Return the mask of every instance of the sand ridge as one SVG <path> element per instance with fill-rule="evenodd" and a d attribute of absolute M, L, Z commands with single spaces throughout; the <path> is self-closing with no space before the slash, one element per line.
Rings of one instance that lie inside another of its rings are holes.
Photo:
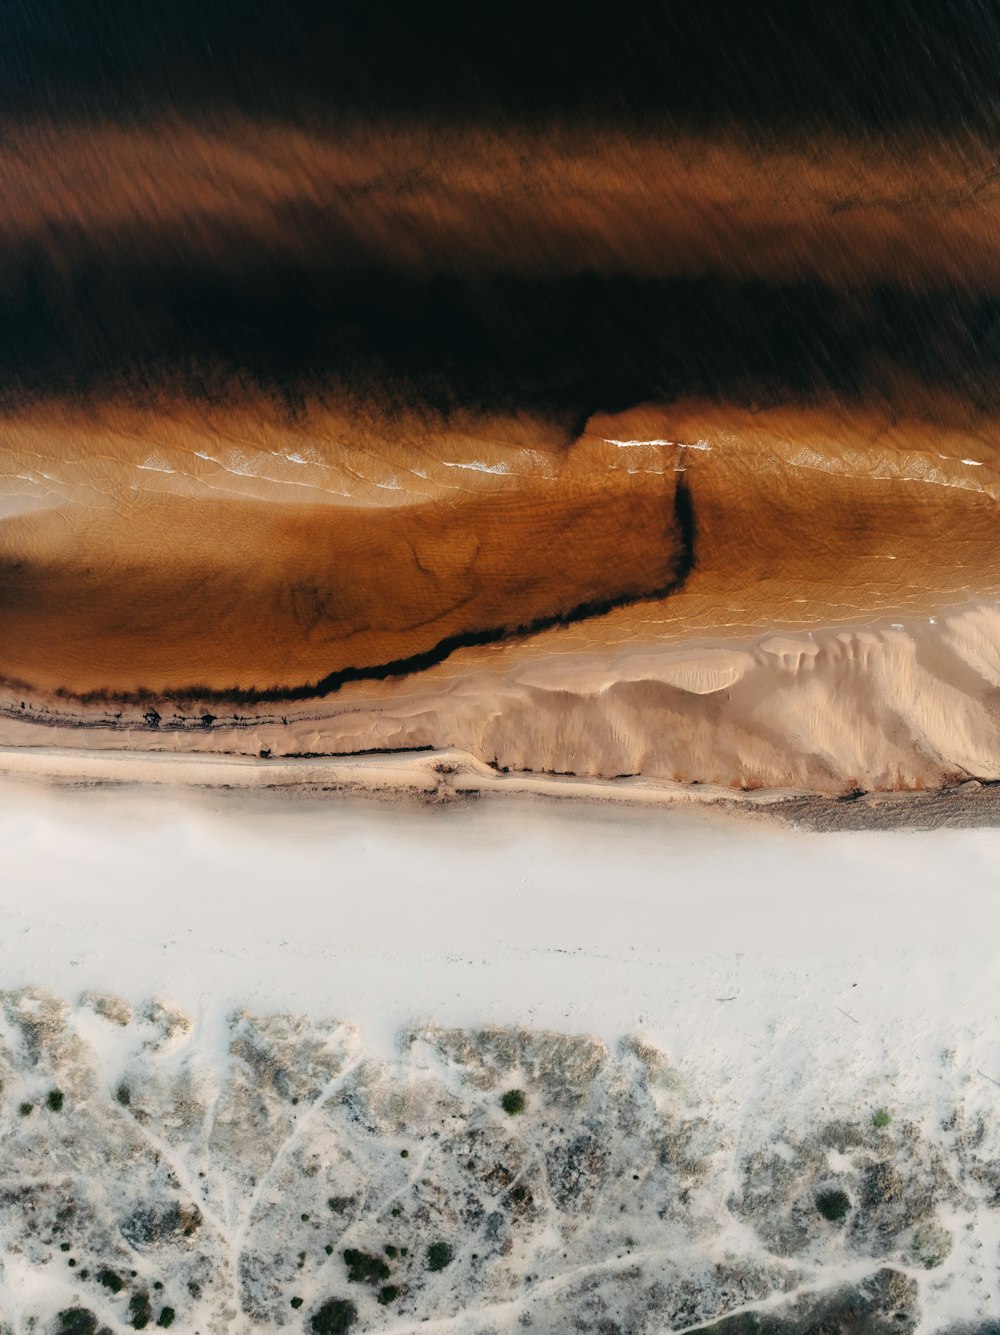
<path fill-rule="evenodd" d="M 342 788 L 424 790 L 433 795 L 500 789 L 637 801 L 675 801 L 687 784 L 695 798 L 715 801 L 741 792 L 763 800 L 772 789 L 839 796 L 868 792 L 916 792 L 1000 778 L 1000 612 L 996 603 L 978 604 L 935 617 L 760 637 L 741 641 L 704 639 L 543 656 L 495 669 L 433 670 L 404 682 L 358 683 L 327 699 L 226 711 L 216 705 L 145 700 L 119 707 L 5 691 L 0 714 L 0 741 L 20 748 L 27 773 L 46 755 L 62 755 L 69 774 L 85 752 L 95 780 L 117 775 L 194 782 L 202 761 L 214 766 L 205 782 L 218 782 L 224 757 L 241 758 L 228 783 L 252 785 L 298 781 Z"/>

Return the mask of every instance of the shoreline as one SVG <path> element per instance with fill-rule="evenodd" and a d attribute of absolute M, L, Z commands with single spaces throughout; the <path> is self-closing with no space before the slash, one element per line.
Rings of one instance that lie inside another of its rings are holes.
<path fill-rule="evenodd" d="M 631 776 L 602 778 L 520 771 L 502 772 L 455 748 L 386 751 L 355 755 L 266 758 L 233 754 L 142 752 L 73 748 L 0 746 L 0 778 L 35 781 L 69 787 L 160 786 L 200 790 L 278 791 L 313 796 L 318 792 L 380 800 L 412 800 L 430 804 L 493 797 L 520 797 L 661 809 L 700 808 L 734 816 L 769 817 L 806 830 L 872 830 L 901 828 L 1000 827 L 1000 784 L 976 779 L 937 788 L 831 794 L 797 788 L 742 789 Z"/>

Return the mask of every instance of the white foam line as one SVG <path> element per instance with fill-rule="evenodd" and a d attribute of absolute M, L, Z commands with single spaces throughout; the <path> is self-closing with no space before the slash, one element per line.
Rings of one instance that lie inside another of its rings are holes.
<path fill-rule="evenodd" d="M 509 474 L 509 466 L 502 462 L 492 466 L 479 462 L 457 462 L 441 461 L 443 467 L 477 471 L 492 474 Z"/>

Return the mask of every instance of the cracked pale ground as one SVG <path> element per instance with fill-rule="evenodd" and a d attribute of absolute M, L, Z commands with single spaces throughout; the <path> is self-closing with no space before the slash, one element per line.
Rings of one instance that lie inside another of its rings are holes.
<path fill-rule="evenodd" d="M 486 1331 L 659 1331 L 698 1327 L 737 1309 L 771 1307 L 775 1299 L 830 1290 L 830 1267 L 872 1325 L 841 1328 L 913 1330 L 920 1310 L 914 1272 L 936 1277 L 975 1264 L 979 1287 L 995 1283 L 996 1232 L 976 1217 L 1000 1206 L 1000 1150 L 995 1123 L 967 1121 L 961 1104 L 930 1136 L 909 1120 L 878 1126 L 870 1113 L 804 1127 L 771 1127 L 758 1144 L 741 1143 L 659 1050 L 627 1038 L 613 1054 L 597 1039 L 515 1029 L 410 1031 L 397 1064 L 370 1059 L 350 1025 L 278 1015 L 231 1014 L 222 1063 L 182 1011 L 156 1000 L 134 1012 L 123 999 L 86 992 L 75 1005 L 31 989 L 3 994 L 2 1328 L 5 1332 L 176 1324 L 184 1331 L 326 1328 L 311 1322 L 332 1297 L 351 1303 L 359 1329 Z M 344 1254 L 352 1249 L 382 1261 L 369 1280 L 350 1281 Z M 845 1218 L 828 1222 L 816 1207 L 822 1193 L 840 1190 L 851 1202 Z M 500 1096 L 515 1086 L 526 1094 L 523 1112 L 505 1114 Z M 439 1272 L 428 1268 L 428 1247 L 446 1243 L 451 1259 Z"/>

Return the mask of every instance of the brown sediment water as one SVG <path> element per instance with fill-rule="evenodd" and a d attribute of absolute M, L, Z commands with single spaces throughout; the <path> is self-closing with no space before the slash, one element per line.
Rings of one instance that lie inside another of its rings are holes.
<path fill-rule="evenodd" d="M 823 82 L 829 34 L 815 47 L 815 74 L 771 103 L 762 81 L 733 69 L 707 109 L 679 60 L 675 31 L 662 50 L 675 78 L 648 83 L 650 115 L 627 113 L 568 85 L 535 115 L 489 114 L 456 70 L 455 101 L 340 103 L 327 86 L 274 83 L 268 107 L 232 87 L 180 97 L 190 63 L 148 70 L 149 95 L 126 79 L 120 107 L 85 76 L 45 111 L 29 91 L 0 138 L 0 495 L 0 738 L 102 729 L 132 746 L 281 753 L 451 747 L 493 767 L 756 785 L 789 779 L 825 791 L 945 783 L 964 773 L 996 778 L 997 505 L 1000 498 L 1000 179 L 986 84 L 977 83 L 983 114 L 951 115 L 926 85 L 893 114 L 851 83 L 854 111 Z M 919 40 L 910 52 L 917 66 L 946 48 Z"/>
<path fill-rule="evenodd" d="M 551 478 L 527 478 L 501 496 L 466 494 L 392 509 L 247 501 L 136 497 L 124 507 L 75 505 L 9 519 L 3 527 L 1 607 L 6 633 L 4 675 L 76 694 L 184 691 L 322 694 L 347 680 L 401 675 L 439 661 L 464 644 L 489 643 L 597 615 L 615 606 L 666 596 L 689 570 L 683 474 L 673 466 L 681 451 L 672 446 L 658 468 L 638 474 L 623 467 L 566 468 Z"/>
<path fill-rule="evenodd" d="M 239 488 L 224 495 L 226 452 L 220 443 L 210 462 L 176 444 L 151 467 L 148 444 L 122 443 L 103 496 L 87 495 L 71 472 L 61 504 L 8 518 L 0 528 L 0 606 L 6 631 L 0 651 L 0 673 L 45 692 L 240 696 L 245 703 L 328 695 L 349 682 L 405 677 L 447 663 L 452 673 L 504 655 L 584 652 L 591 646 L 673 642 L 688 634 L 736 637 L 771 627 L 801 630 L 900 614 L 929 614 L 976 597 L 1000 596 L 1000 564 L 996 552 L 998 459 L 991 422 L 948 426 L 826 406 L 759 411 L 692 402 L 593 417 L 577 441 L 545 453 L 523 448 L 513 423 L 504 446 L 464 434 L 387 444 L 377 456 L 380 467 L 351 498 L 335 488 L 325 502 L 288 500 L 292 487 L 247 472 L 250 442 L 241 436 Z M 316 477 L 358 475 L 359 457 L 306 429 Z M 398 503 L 373 505 L 367 497 L 387 475 L 395 479 Z M 60 462 L 35 467 L 58 485 Z M 407 477 L 423 487 L 416 502 L 408 495 Z M 289 430 L 283 443 L 291 454 L 298 436 Z"/>
<path fill-rule="evenodd" d="M 744 281 L 817 279 L 831 284 L 886 282 L 937 290 L 945 283 L 989 293 L 1000 279 L 1000 254 L 995 242 L 1000 188 L 991 136 L 974 133 L 868 138 L 827 131 L 763 137 L 729 126 L 710 133 L 628 134 L 607 125 L 517 127 L 345 121 L 320 130 L 236 116 L 202 125 L 178 119 L 143 125 L 38 123 L 9 131 L 0 145 L 0 172 L 10 191 L 0 221 L 9 274 L 44 255 L 56 274 L 97 257 L 115 265 L 202 265 L 221 275 L 262 263 L 340 269 L 379 264 L 409 275 L 504 272 L 529 276 L 600 273 L 652 278 L 713 273 Z"/>

